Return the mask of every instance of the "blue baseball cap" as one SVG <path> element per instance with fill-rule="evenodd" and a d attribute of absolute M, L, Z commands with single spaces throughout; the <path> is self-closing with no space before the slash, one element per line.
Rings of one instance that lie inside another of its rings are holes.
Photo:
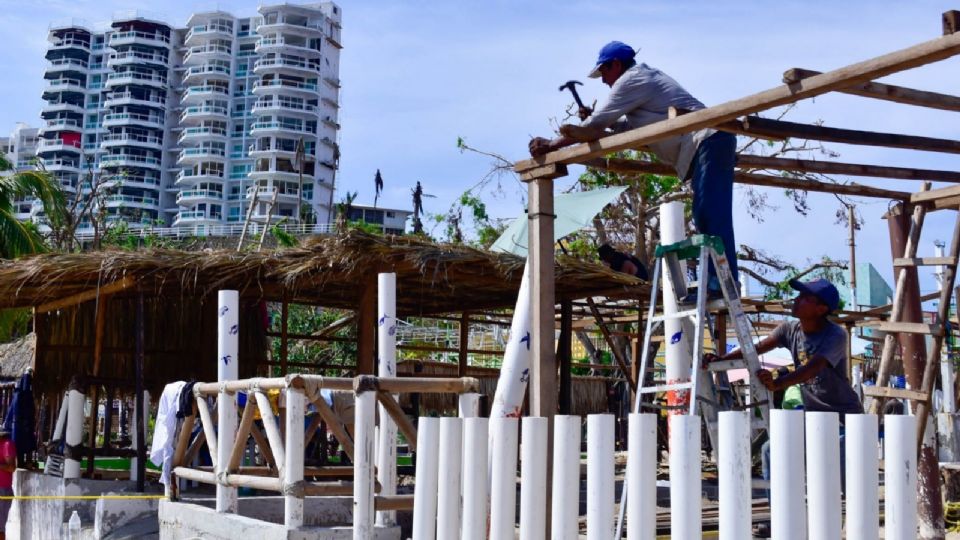
<path fill-rule="evenodd" d="M 620 41 L 611 41 L 602 48 L 599 53 L 597 62 L 595 66 L 588 76 L 591 78 L 596 78 L 600 77 L 599 67 L 602 65 L 613 60 L 625 60 L 634 58 L 639 49 L 636 51 L 631 47 Z"/>
<path fill-rule="evenodd" d="M 835 311 L 839 306 L 839 293 L 836 287 L 832 283 L 825 279 L 820 278 L 811 281 L 803 282 L 795 279 L 790 281 L 789 284 L 792 288 L 802 293 L 807 293 L 816 297 L 829 308 L 830 312 Z"/>

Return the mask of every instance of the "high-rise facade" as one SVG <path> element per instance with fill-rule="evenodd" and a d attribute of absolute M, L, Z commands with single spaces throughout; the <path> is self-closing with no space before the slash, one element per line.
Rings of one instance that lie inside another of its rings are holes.
<path fill-rule="evenodd" d="M 69 193 L 97 188 L 104 194 L 96 198 L 108 220 L 122 220 L 133 226 L 159 225 L 200 229 L 243 222 L 248 215 L 257 221 L 322 224 L 329 223 L 338 157 L 339 60 L 341 10 L 328 2 L 308 5 L 262 5 L 255 17 L 239 18 L 221 11 L 192 14 L 185 29 L 135 14 L 115 17 L 109 28 L 95 29 L 73 23 L 52 25 L 49 35 L 48 61 L 38 156 Z"/>
<path fill-rule="evenodd" d="M 0 176 L 33 169 L 35 165 L 38 140 L 38 128 L 31 127 L 23 123 L 18 123 L 9 137 L 0 137 L 0 151 L 12 167 L 9 171 L 0 171 Z M 41 207 L 33 204 L 32 199 L 20 197 L 13 201 L 13 210 L 17 218 L 21 220 L 28 220 L 42 211 Z"/>

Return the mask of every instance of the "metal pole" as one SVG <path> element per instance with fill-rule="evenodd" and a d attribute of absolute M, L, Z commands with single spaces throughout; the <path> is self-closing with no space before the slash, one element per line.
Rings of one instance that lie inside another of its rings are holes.
<path fill-rule="evenodd" d="M 885 427 L 884 448 L 884 461 L 887 465 L 885 469 L 885 539 L 890 540 L 914 540 L 917 536 L 918 508 L 917 493 L 918 485 L 916 443 L 917 421 L 916 416 L 906 415 L 887 415 L 884 420 Z"/>
<path fill-rule="evenodd" d="M 377 343 L 378 347 L 378 374 L 382 377 L 396 377 L 396 273 L 378 273 Z M 379 405 L 380 424 L 377 457 L 377 477 L 381 487 L 381 493 L 388 496 L 396 494 L 397 477 L 396 468 L 396 452 L 397 426 L 385 407 Z M 395 525 L 396 521 L 396 511 L 379 511 L 377 515 L 377 524 L 383 526 Z"/>
<path fill-rule="evenodd" d="M 356 392 L 356 434 L 354 459 L 353 507 L 354 511 L 353 540 L 367 540 L 374 537 L 374 479 L 374 460 L 376 409 L 376 391 L 372 389 L 361 389 Z"/>
<path fill-rule="evenodd" d="M 286 396 L 286 422 L 285 461 L 283 471 L 284 501 L 284 522 L 287 529 L 297 529 L 303 525 L 304 515 L 304 498 L 302 494 L 285 493 L 290 489 L 304 480 L 304 417 L 305 397 L 302 389 L 288 387 L 285 392 Z M 243 444 L 244 441 L 238 441 L 234 444 Z"/>
<path fill-rule="evenodd" d="M 515 518 L 517 450 L 518 442 L 518 418 L 497 417 L 491 419 L 491 427 L 493 443 L 491 462 L 492 477 L 491 492 L 490 540 L 514 540 L 515 536 L 514 524 Z"/>

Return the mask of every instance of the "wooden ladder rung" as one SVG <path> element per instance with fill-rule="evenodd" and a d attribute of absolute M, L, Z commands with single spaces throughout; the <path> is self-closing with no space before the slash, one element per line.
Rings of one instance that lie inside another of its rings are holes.
<path fill-rule="evenodd" d="M 927 394 L 923 392 L 914 390 L 887 387 L 867 386 L 862 386 L 864 396 L 891 398 L 902 398 L 914 401 L 927 401 Z"/>
<path fill-rule="evenodd" d="M 957 265 L 957 259 L 954 257 L 923 257 L 921 258 L 896 258 L 893 263 L 894 267 L 906 267 L 925 266 L 948 265 L 953 266 Z"/>
<path fill-rule="evenodd" d="M 896 333 L 901 333 L 922 334 L 936 336 L 943 336 L 943 329 L 941 325 L 922 323 L 892 322 L 880 322 L 877 326 L 870 325 L 881 332 Z"/>

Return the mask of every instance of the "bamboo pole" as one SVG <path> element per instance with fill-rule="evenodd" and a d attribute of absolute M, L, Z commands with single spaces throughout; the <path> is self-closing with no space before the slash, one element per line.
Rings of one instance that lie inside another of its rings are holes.
<path fill-rule="evenodd" d="M 247 440 L 250 435 L 250 429 L 253 424 L 255 407 L 253 400 L 248 399 L 245 405 L 240 423 L 233 443 L 232 450 L 226 470 L 228 474 L 235 472 L 239 467 L 246 445 Z"/>
<path fill-rule="evenodd" d="M 196 395 L 196 389 L 195 391 L 197 408 L 201 419 L 201 424 L 208 448 L 212 464 L 216 468 L 218 463 L 217 440 L 216 432 L 209 408 L 204 397 Z"/>
<path fill-rule="evenodd" d="M 260 412 L 262 421 L 275 462 L 279 471 L 283 472 L 285 461 L 285 454 L 283 441 L 268 398 L 263 392 L 258 391 L 254 393 Z"/>
<path fill-rule="evenodd" d="M 384 409 L 396 423 L 398 427 L 408 442 L 412 451 L 416 451 L 417 431 L 415 427 L 391 394 L 383 391 L 377 391 L 377 397 Z"/>
<path fill-rule="evenodd" d="M 318 397 L 313 403 L 317 409 L 319 414 L 327 424 L 328 427 L 343 448 L 348 457 L 353 461 L 354 451 L 353 440 L 347 432 L 343 424 L 339 418 L 322 397 Z"/>

